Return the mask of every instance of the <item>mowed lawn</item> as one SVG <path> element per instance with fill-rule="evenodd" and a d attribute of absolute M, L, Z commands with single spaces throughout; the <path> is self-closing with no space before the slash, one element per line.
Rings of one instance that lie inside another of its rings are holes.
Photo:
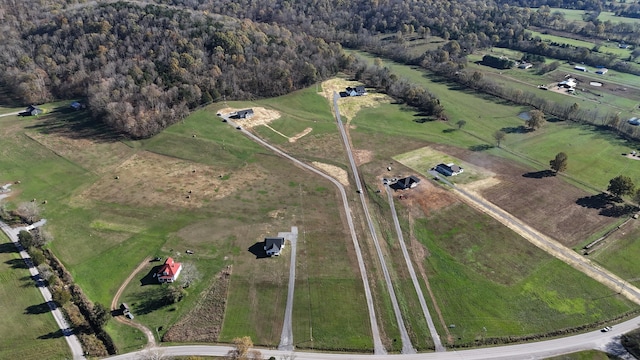
<path fill-rule="evenodd" d="M 15 245 L 2 233 L 0 233 L 0 309 L 3 324 L 0 328 L 0 359 L 70 359 L 71 353 L 63 336 L 34 282 L 31 278 L 24 262 L 16 251 Z"/>
<path fill-rule="evenodd" d="M 417 237 L 428 249 L 429 255 L 425 260 L 431 286 L 436 295 L 446 323 L 456 325 L 448 330 L 454 335 L 456 344 L 468 344 L 480 339 L 516 335 L 542 334 L 550 331 L 603 321 L 637 308 L 607 288 L 540 250 L 487 216 L 479 213 L 463 204 L 458 203 L 416 222 L 415 231 Z"/>

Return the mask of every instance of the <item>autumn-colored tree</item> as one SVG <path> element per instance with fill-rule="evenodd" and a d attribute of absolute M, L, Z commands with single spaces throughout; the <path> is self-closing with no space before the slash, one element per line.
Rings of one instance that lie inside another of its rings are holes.
<path fill-rule="evenodd" d="M 543 112 L 539 110 L 532 110 L 529 112 L 530 118 L 526 121 L 526 125 L 530 128 L 534 130 L 535 130 L 543 126 L 546 121 L 545 116 Z"/>
<path fill-rule="evenodd" d="M 496 141 L 498 147 L 500 147 L 501 143 L 506 137 L 506 133 L 504 131 L 498 130 L 500 131 L 496 131 L 493 136 Z"/>
<path fill-rule="evenodd" d="M 234 338 L 233 341 L 234 349 L 230 350 L 227 355 L 225 359 L 232 360 L 262 360 L 262 354 L 257 350 L 252 350 L 253 343 L 250 337 L 246 336 L 241 338 Z"/>
<path fill-rule="evenodd" d="M 551 169 L 555 171 L 556 173 L 565 171 L 567 167 L 568 159 L 567 153 L 561 152 L 555 156 L 555 158 L 550 161 L 550 165 Z"/>

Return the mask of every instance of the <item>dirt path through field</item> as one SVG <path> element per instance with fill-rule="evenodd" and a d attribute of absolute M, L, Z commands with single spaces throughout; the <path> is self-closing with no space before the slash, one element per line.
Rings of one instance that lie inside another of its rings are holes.
<path fill-rule="evenodd" d="M 479 193 L 471 189 L 463 189 L 452 184 L 437 174 L 433 174 L 452 187 L 461 200 L 480 211 L 484 212 L 523 237 L 536 246 L 595 280 L 608 287 L 616 293 L 625 297 L 636 304 L 640 304 L 640 290 L 631 284 L 606 269 L 600 267 L 569 248 L 563 245 L 558 241 L 541 233 L 482 197 Z"/>
<path fill-rule="evenodd" d="M 118 290 L 115 295 L 112 301 L 111 306 L 111 310 L 114 311 L 119 309 L 118 305 L 120 296 L 133 278 L 148 264 L 151 258 L 147 257 L 138 265 L 123 283 Z M 155 338 L 151 330 L 146 327 L 140 323 L 134 322 L 122 316 L 114 316 L 115 320 L 123 324 L 134 327 L 138 329 L 144 333 L 147 337 L 147 347 L 155 347 L 156 343 Z"/>

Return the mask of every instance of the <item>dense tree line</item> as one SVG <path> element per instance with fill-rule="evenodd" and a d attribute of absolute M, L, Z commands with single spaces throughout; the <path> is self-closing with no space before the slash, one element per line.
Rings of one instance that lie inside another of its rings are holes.
<path fill-rule="evenodd" d="M 278 96 L 306 86 L 332 75 L 345 66 L 346 59 L 339 45 L 276 25 L 260 24 L 248 20 L 238 21 L 218 16 L 211 16 L 159 6 L 141 6 L 122 2 L 109 5 L 87 6 L 54 16 L 25 29 L 0 45 L 0 62 L 5 70 L 0 73 L 0 80 L 26 103 L 41 103 L 57 98 L 87 97 L 92 113 L 116 129 L 135 137 L 148 137 L 187 115 L 189 109 L 220 98 L 241 99 Z M 14 15 L 4 13 L 5 19 L 18 23 L 22 22 Z"/>

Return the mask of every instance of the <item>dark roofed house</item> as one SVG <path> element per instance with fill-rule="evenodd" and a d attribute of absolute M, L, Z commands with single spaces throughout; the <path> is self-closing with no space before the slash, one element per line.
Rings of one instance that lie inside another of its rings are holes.
<path fill-rule="evenodd" d="M 78 110 L 82 108 L 82 104 L 80 102 L 76 101 L 72 102 L 69 106 L 75 110 Z"/>
<path fill-rule="evenodd" d="M 34 105 L 30 105 L 30 106 L 26 108 L 24 112 L 22 114 L 29 116 L 35 116 L 43 113 L 43 110 Z"/>
<path fill-rule="evenodd" d="M 241 110 L 237 111 L 237 113 L 236 117 L 240 119 L 243 119 L 252 117 L 254 114 L 254 113 L 253 109 L 244 109 L 246 110 Z"/>
<path fill-rule="evenodd" d="M 435 170 L 444 175 L 449 176 L 454 176 L 459 174 L 463 172 L 463 168 L 459 167 L 459 166 L 452 163 L 448 164 L 441 163 L 441 164 L 436 165 Z"/>
<path fill-rule="evenodd" d="M 265 242 L 264 249 L 265 250 L 267 255 L 270 256 L 279 256 L 282 250 L 285 246 L 285 241 L 283 237 L 272 237 L 268 238 L 265 238 Z"/>
<path fill-rule="evenodd" d="M 364 86 L 356 86 L 355 88 L 349 87 L 346 88 L 346 90 L 345 94 L 348 96 L 361 96 L 366 95 L 366 90 Z"/>
<path fill-rule="evenodd" d="M 357 86 L 355 89 L 357 96 L 361 96 L 366 94 L 366 90 L 364 86 Z"/>
<path fill-rule="evenodd" d="M 395 190 L 401 190 L 413 188 L 417 186 L 420 181 L 420 179 L 415 176 L 411 175 L 411 176 L 400 179 L 395 183 L 390 186 Z"/>

